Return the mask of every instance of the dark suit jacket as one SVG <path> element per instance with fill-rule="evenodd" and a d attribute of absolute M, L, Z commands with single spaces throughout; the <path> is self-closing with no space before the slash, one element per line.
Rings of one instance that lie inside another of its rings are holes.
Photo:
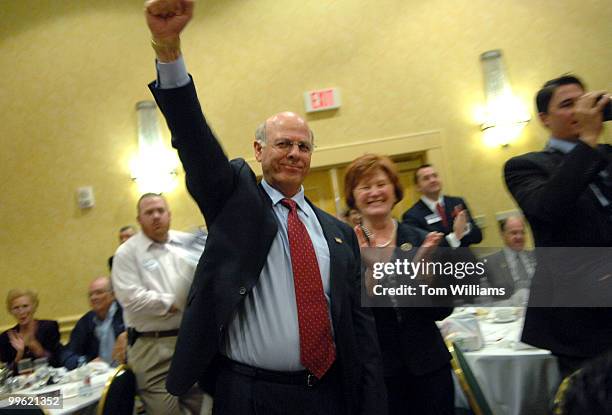
<path fill-rule="evenodd" d="M 472 244 L 476 244 L 482 242 L 482 234 L 480 229 L 473 220 L 470 212 L 464 200 L 459 197 L 447 196 L 443 196 L 444 204 L 444 208 L 449 224 L 449 228 L 445 228 L 441 220 L 431 224 L 427 223 L 426 217 L 436 212 L 432 212 L 423 201 L 419 199 L 412 207 L 403 214 L 402 221 L 407 224 L 424 230 L 428 232 L 436 231 L 441 232 L 448 236 L 453 230 L 453 225 L 454 221 L 453 212 L 454 208 L 458 205 L 462 205 L 468 212 L 469 219 L 472 228 L 470 232 L 461 239 L 461 247 L 466 247 Z M 440 246 L 448 246 L 447 240 L 443 240 Z"/>
<path fill-rule="evenodd" d="M 243 159 L 229 161 L 205 120 L 197 98 L 194 85 L 191 83 L 184 87 L 167 90 L 157 89 L 152 83 L 150 87 L 172 133 L 172 144 L 177 149 L 186 173 L 187 188 L 203 213 L 209 232 L 205 250 L 198 264 L 181 325 L 175 353 L 167 380 L 167 389 L 174 394 L 183 394 L 197 380 L 206 388 L 208 376 L 214 376 L 213 368 L 226 327 L 239 305 L 248 295 L 258 280 L 277 230 L 270 199 L 258 183 L 254 173 Z M 337 359 L 342 379 L 345 400 L 349 413 L 374 414 L 387 413 L 381 361 L 373 318 L 369 310 L 360 307 L 360 255 L 356 237 L 351 228 L 319 209 L 313 206 L 326 238 L 330 253 L 331 312 L 336 344 Z"/>
<path fill-rule="evenodd" d="M 576 296 L 586 279 L 595 277 L 586 272 L 577 276 L 583 281 L 576 283 L 576 267 L 584 265 L 582 259 L 576 257 L 576 250 L 569 249 L 542 250 L 538 247 L 612 247 L 612 222 L 608 214 L 598 201 L 588 185 L 596 180 L 598 172 L 605 168 L 610 169 L 611 146 L 602 145 L 596 150 L 579 141 L 575 148 L 567 155 L 552 149 L 530 153 L 510 159 L 505 166 L 505 179 L 509 190 L 524 213 L 531 226 L 536 246 L 537 266 L 531 287 L 530 304 L 541 298 L 557 298 L 565 294 Z M 579 357 L 591 357 L 612 348 L 612 309 L 582 308 L 546 308 L 530 307 L 527 311 L 523 333 L 523 341 L 550 350 L 556 354 Z"/>
<path fill-rule="evenodd" d="M 501 250 L 490 255 L 486 256 L 487 279 L 490 287 L 505 288 L 505 295 L 501 298 L 509 298 L 514 294 L 515 286 L 515 281 L 505 255 L 504 250 Z M 533 251 L 527 251 L 526 254 L 532 258 L 533 258 Z"/>
<path fill-rule="evenodd" d="M 372 309 L 376 322 L 379 341 L 382 353 L 386 377 L 394 375 L 401 371 L 407 371 L 410 375 L 419 376 L 433 372 L 448 364 L 450 357 L 440 332 L 435 322 L 443 319 L 452 313 L 453 308 L 439 307 L 406 307 L 398 309 L 401 319 L 396 315 L 396 310 L 390 307 L 374 307 Z M 416 247 L 421 245 L 426 235 L 423 231 L 401 223 L 397 230 L 397 247 L 405 243 L 409 243 Z"/>
<path fill-rule="evenodd" d="M 38 327 L 35 336 L 45 351 L 49 353 L 48 359 L 50 364 L 54 366 L 58 366 L 58 355 L 61 348 L 59 328 L 57 321 L 47 320 L 38 320 Z M 10 343 L 7 330 L 0 335 L 0 361 L 5 362 L 12 366 L 17 353 Z M 26 347 L 23 358 L 37 359 Z M 19 331 L 19 326 L 17 325 L 9 329 Z"/>
<path fill-rule="evenodd" d="M 94 311 L 89 311 L 79 319 L 71 333 L 70 341 L 63 355 L 63 365 L 70 370 L 78 367 L 78 357 L 85 356 L 87 362 L 97 358 L 99 354 L 99 341 L 95 334 Z M 113 317 L 112 326 L 115 338 L 125 330 L 123 318 L 123 312 L 119 303 L 115 301 L 117 308 Z"/>

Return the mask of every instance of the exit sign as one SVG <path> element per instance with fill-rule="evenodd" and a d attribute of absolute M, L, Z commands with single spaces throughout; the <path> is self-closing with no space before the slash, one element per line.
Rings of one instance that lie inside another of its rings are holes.
<path fill-rule="evenodd" d="M 340 99 L 340 92 L 338 88 L 329 88 L 325 89 L 309 91 L 304 93 L 304 99 L 306 111 L 308 113 L 335 109 L 339 108 L 341 104 Z"/>

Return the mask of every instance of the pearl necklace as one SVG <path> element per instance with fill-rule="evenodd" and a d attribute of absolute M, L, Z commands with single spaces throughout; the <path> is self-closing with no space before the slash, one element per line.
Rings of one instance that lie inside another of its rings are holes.
<path fill-rule="evenodd" d="M 386 242 L 382 243 L 377 243 L 376 246 L 378 248 L 383 248 L 389 246 L 395 237 L 396 235 L 398 225 L 397 221 L 393 220 L 392 219 L 394 227 L 390 238 Z M 370 241 L 374 238 L 375 234 L 369 230 L 370 229 L 363 225 L 362 227 L 366 236 Z"/>

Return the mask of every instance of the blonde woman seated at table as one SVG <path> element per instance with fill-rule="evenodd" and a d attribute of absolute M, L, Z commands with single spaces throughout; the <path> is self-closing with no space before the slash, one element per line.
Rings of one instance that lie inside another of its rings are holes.
<path fill-rule="evenodd" d="M 376 323 L 378 338 L 383 358 L 385 382 L 387 388 L 390 415 L 413 413 L 421 415 L 452 415 L 454 411 L 454 388 L 451 374 L 450 357 L 436 323 L 451 314 L 452 308 L 433 307 L 427 308 L 394 308 L 390 301 L 389 307 L 372 307 Z M 437 247 L 444 235 L 438 232 L 427 233 L 410 225 L 399 223 L 392 216 L 392 208 L 403 198 L 403 190 L 394 163 L 388 157 L 371 154 L 367 154 L 353 161 L 347 169 L 345 177 L 345 195 L 347 206 L 359 210 L 363 223 L 354 227 L 362 250 L 369 247 L 399 247 L 406 243 L 419 248 L 417 255 L 422 257 Z"/>
<path fill-rule="evenodd" d="M 17 320 L 17 325 L 6 331 L 0 335 L 0 359 L 17 373 L 17 364 L 20 360 L 28 358 L 33 360 L 39 358 L 46 357 L 51 365 L 57 365 L 57 356 L 61 348 L 59 328 L 57 321 L 35 319 L 34 316 L 39 303 L 37 294 L 30 290 L 13 289 L 8 292 L 6 300 L 7 311 Z"/>

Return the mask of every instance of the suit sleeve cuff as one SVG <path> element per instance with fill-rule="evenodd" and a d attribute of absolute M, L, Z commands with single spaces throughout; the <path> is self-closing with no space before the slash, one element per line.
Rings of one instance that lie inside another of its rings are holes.
<path fill-rule="evenodd" d="M 461 244 L 460 240 L 457 237 L 454 232 L 445 236 L 446 239 L 448 243 L 452 248 L 456 248 L 460 246 Z"/>
<path fill-rule="evenodd" d="M 190 80 L 182 54 L 177 60 L 170 62 L 162 62 L 156 61 L 157 76 L 157 86 L 161 89 L 169 89 L 178 88 L 187 85 L 190 81 Z"/>

